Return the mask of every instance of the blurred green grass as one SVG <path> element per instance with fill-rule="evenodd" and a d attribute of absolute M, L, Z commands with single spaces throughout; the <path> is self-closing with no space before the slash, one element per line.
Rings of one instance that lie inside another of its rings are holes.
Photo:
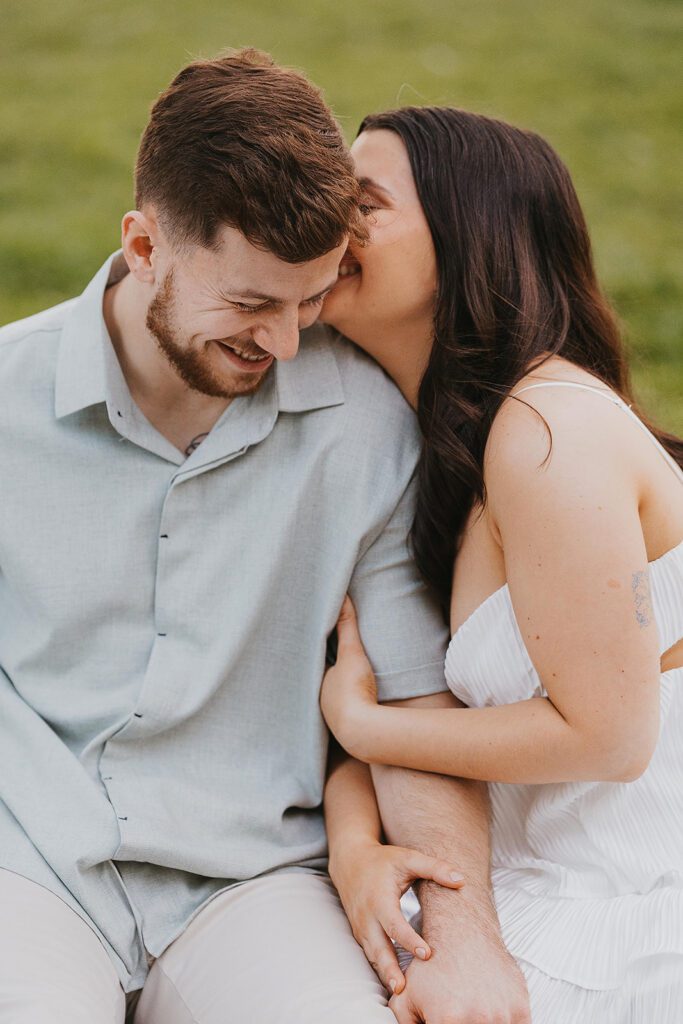
<path fill-rule="evenodd" d="M 351 0 L 339 5 L 316 0 L 254 0 L 238 5 L 210 0 L 115 0 L 3 0 L 0 54 L 0 323 L 9 321 L 78 293 L 118 240 L 120 215 L 132 205 L 132 161 L 150 104 L 179 67 L 195 56 L 210 56 L 226 46 L 255 45 L 271 51 L 279 61 L 302 67 L 321 85 L 351 139 L 365 112 L 408 103 L 449 103 L 501 117 L 543 133 L 554 144 L 571 169 L 590 223 L 600 276 L 622 318 L 633 359 L 635 380 L 646 409 L 663 425 L 683 435 L 683 285 L 682 264 L 683 169 L 678 136 L 683 119 L 680 63 L 683 7 L 679 0 L 575 0 L 570 4 L 517 0 Z"/>

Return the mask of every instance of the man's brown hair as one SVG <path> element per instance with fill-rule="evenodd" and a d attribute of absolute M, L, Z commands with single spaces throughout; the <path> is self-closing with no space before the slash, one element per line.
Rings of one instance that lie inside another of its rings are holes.
<path fill-rule="evenodd" d="M 341 244 L 347 232 L 362 242 L 365 233 L 358 207 L 359 191 L 352 163 L 340 129 L 318 90 L 298 71 L 277 66 L 269 55 L 254 49 L 240 49 L 207 61 L 196 61 L 182 70 L 155 103 L 138 152 L 135 179 L 137 208 L 153 203 L 163 227 L 176 244 L 194 243 L 211 247 L 222 224 L 238 228 L 250 242 L 293 264 L 315 259 Z"/>

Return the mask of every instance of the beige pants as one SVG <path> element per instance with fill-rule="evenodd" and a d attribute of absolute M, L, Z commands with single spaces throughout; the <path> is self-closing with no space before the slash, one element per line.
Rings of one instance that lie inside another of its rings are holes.
<path fill-rule="evenodd" d="M 114 968 L 102 944 L 88 925 L 54 894 L 17 874 L 0 869 L 0 1024 L 123 1024 L 125 1020 L 140 1024 L 395 1024 L 395 1018 L 386 1003 L 385 992 L 352 935 L 333 887 L 326 878 L 302 873 L 271 876 L 245 883 L 215 897 L 153 964 L 142 992 L 125 996 Z"/>

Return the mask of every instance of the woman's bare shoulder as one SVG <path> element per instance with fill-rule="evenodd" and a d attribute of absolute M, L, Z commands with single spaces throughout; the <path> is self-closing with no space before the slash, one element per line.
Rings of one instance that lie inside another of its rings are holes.
<path fill-rule="evenodd" d="M 503 402 L 493 422 L 487 444 L 484 467 L 487 490 L 517 486 L 529 486 L 541 476 L 546 487 L 567 477 L 586 480 L 593 474 L 609 471 L 611 477 L 621 477 L 627 487 L 635 480 L 635 469 L 624 440 L 633 432 L 633 424 L 615 404 L 595 394 L 592 389 L 597 389 L 612 397 L 618 397 L 603 381 L 581 368 L 558 357 L 554 357 L 538 369 L 530 373 L 517 383 L 510 397 Z M 590 390 L 580 387 L 536 386 L 569 383 L 587 385 Z"/>

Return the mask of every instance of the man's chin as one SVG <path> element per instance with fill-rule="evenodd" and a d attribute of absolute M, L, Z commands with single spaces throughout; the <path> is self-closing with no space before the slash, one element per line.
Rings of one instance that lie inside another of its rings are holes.
<path fill-rule="evenodd" d="M 265 370 L 258 374 L 241 374 L 237 373 L 233 376 L 215 381 L 216 390 L 208 391 L 204 389 L 200 389 L 215 396 L 230 399 L 252 395 L 259 390 L 272 370 L 272 365 Z"/>
<path fill-rule="evenodd" d="M 192 363 L 171 358 L 170 363 L 188 387 L 197 392 L 209 397 L 230 400 L 237 397 L 250 395 L 259 390 L 272 368 L 272 364 L 259 373 L 242 372 L 238 369 L 226 366 L 221 359 L 218 365 L 207 362 L 203 364 Z"/>

